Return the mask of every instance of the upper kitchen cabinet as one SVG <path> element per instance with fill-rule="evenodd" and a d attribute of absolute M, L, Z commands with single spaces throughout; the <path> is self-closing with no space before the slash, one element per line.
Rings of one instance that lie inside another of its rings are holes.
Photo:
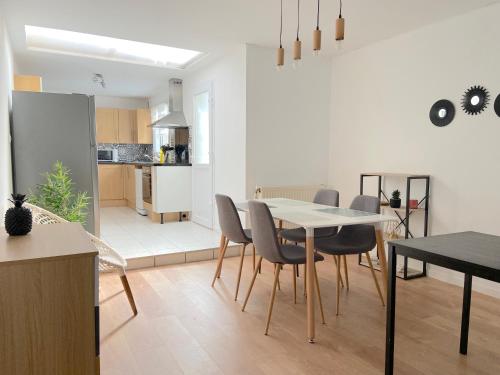
<path fill-rule="evenodd" d="M 118 114 L 118 110 L 111 108 L 96 108 L 96 138 L 98 143 L 119 143 L 119 137 Z"/>
<path fill-rule="evenodd" d="M 136 115 L 135 110 L 122 109 L 118 109 L 118 135 L 119 143 L 124 144 L 132 144 L 137 143 L 137 136 Z"/>
<path fill-rule="evenodd" d="M 96 130 L 98 143 L 138 144 L 152 144 L 152 134 L 150 109 L 142 108 L 135 110 L 111 108 L 96 108 Z"/>
<path fill-rule="evenodd" d="M 14 90 L 18 91 L 22 91 L 41 92 L 42 90 L 42 77 L 38 76 L 18 75 L 14 75 Z"/>
<path fill-rule="evenodd" d="M 152 128 L 150 127 L 151 123 L 151 113 L 149 108 L 141 108 L 137 110 L 136 120 L 137 126 L 137 143 L 142 144 L 153 144 L 152 137 Z"/>

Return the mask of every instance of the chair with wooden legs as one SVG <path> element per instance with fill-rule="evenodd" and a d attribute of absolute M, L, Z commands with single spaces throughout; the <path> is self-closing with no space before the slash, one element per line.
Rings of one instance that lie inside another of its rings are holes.
<path fill-rule="evenodd" d="M 294 289 L 294 301 L 296 301 L 295 267 L 306 262 L 306 256 L 305 249 L 301 246 L 289 244 L 284 245 L 279 243 L 276 229 L 270 212 L 268 207 L 265 203 L 256 201 L 249 201 L 249 207 L 253 240 L 259 256 L 252 280 L 247 293 L 242 309 L 243 312 L 247 304 L 258 273 L 258 270 L 264 258 L 275 265 L 274 281 L 267 316 L 265 335 L 268 334 L 269 328 L 280 272 L 283 265 L 292 265 L 294 269 L 293 271 Z M 314 267 L 316 279 L 316 285 L 322 320 L 325 323 L 319 285 L 317 278 L 316 267 Z M 323 256 L 315 253 L 314 258 L 315 262 L 324 260 Z"/>
<path fill-rule="evenodd" d="M 121 282 L 125 292 L 134 316 L 138 315 L 137 307 L 126 275 L 127 261 L 110 246 L 102 240 L 98 238 L 90 233 L 87 234 L 99 253 L 99 272 L 115 272 L 119 274 Z M 66 222 L 68 221 L 40 207 L 25 202 L 25 207 L 29 208 L 32 211 L 33 223 L 38 224 L 53 224 Z"/>
<path fill-rule="evenodd" d="M 376 276 L 373 267 L 369 252 L 372 249 L 376 246 L 376 238 L 375 229 L 373 225 L 358 224 L 360 225 L 343 226 L 337 235 L 331 237 L 318 239 L 315 242 L 315 249 L 323 253 L 331 255 L 336 259 L 337 280 L 336 297 L 336 315 L 339 315 L 340 291 L 340 276 L 342 261 L 343 257 L 347 255 L 360 254 L 366 254 L 371 273 L 373 277 L 378 294 L 383 306 L 384 304 L 384 299 Z M 361 195 L 354 198 L 350 208 L 356 210 L 375 213 L 380 213 L 380 200 L 376 197 Z"/>
<path fill-rule="evenodd" d="M 239 267 L 235 293 L 235 301 L 237 300 L 245 254 L 245 249 L 247 245 L 252 243 L 252 235 L 250 229 L 243 229 L 239 215 L 233 201 L 229 196 L 218 194 L 215 195 L 218 212 L 219 222 L 222 234 L 220 244 L 218 260 L 211 286 L 213 287 L 217 278 L 220 278 L 223 260 L 230 240 L 235 243 L 241 244 L 241 249 Z M 255 247 L 253 247 L 253 264 L 254 270 L 256 264 Z"/>

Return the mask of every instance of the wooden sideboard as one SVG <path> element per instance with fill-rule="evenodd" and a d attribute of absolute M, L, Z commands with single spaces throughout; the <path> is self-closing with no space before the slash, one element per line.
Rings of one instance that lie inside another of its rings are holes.
<path fill-rule="evenodd" d="M 81 225 L 76 223 L 63 223 L 65 224 L 34 225 L 31 233 L 26 236 L 10 237 L 0 227 L 0 374 L 19 375 L 35 374 L 66 375 L 88 375 L 99 374 L 98 287 L 98 253 Z"/>

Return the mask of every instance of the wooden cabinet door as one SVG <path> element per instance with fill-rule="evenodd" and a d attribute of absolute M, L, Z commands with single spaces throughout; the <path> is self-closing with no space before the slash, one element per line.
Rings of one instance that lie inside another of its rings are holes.
<path fill-rule="evenodd" d="M 137 134 L 136 125 L 136 115 L 135 110 L 122 109 L 118 109 L 118 133 L 119 143 L 126 144 L 131 144 L 136 143 Z"/>
<path fill-rule="evenodd" d="M 96 138 L 98 143 L 118 143 L 118 110 L 111 108 L 96 108 Z"/>
<path fill-rule="evenodd" d="M 99 193 L 99 200 L 124 200 L 124 190 L 123 165 L 112 165 L 100 164 L 98 167 Z"/>
<path fill-rule="evenodd" d="M 152 144 L 152 128 L 150 127 L 151 123 L 151 113 L 149 108 L 141 108 L 137 110 L 137 117 L 136 115 L 137 123 L 137 143 L 142 144 Z"/>
<path fill-rule="evenodd" d="M 124 165 L 125 179 L 125 197 L 128 201 L 129 202 L 129 206 L 134 207 L 135 207 L 135 167 L 134 165 Z"/>

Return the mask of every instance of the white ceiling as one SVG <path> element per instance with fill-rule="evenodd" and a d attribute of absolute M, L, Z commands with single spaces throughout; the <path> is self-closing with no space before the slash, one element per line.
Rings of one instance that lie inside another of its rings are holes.
<path fill-rule="evenodd" d="M 53 91 L 78 92 L 106 95 L 143 97 L 151 95 L 171 77 L 182 77 L 195 69 L 222 55 L 226 49 L 238 43 L 247 43 L 276 47 L 279 34 L 279 0 L 79 0 L 0 0 L 0 6 L 9 30 L 19 73 L 42 75 Z M 25 50 L 24 24 L 63 29 L 208 52 L 208 57 L 186 71 L 181 71 L 69 56 L 56 55 Z M 346 39 L 341 53 L 418 28 L 425 25 L 500 1 L 493 0 L 343 0 L 343 13 L 346 20 Z M 324 53 L 337 53 L 333 47 L 333 23 L 338 14 L 338 1 L 321 1 L 320 27 L 323 31 Z M 311 33 L 315 25 L 316 0 L 301 0 L 301 36 L 304 54 L 311 49 Z M 295 37 L 297 0 L 284 0 L 284 48 L 290 46 Z M 91 81 L 93 73 L 100 73 L 104 75 L 107 85 L 107 89 L 100 89 Z"/>

